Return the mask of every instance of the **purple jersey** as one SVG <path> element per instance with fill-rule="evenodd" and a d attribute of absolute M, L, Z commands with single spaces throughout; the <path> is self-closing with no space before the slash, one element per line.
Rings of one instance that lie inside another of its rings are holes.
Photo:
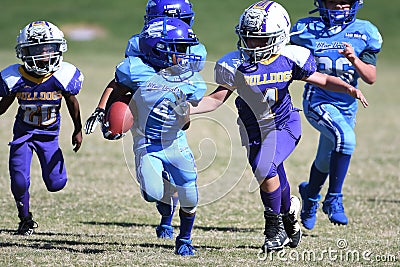
<path fill-rule="evenodd" d="M 218 73 L 232 77 L 232 71 L 234 71 L 234 78 L 233 82 L 230 86 L 238 92 L 239 96 L 235 101 L 240 120 L 240 125 L 245 126 L 242 130 L 242 138 L 245 129 L 250 142 L 254 141 L 258 141 L 270 131 L 274 129 L 281 129 L 290 117 L 292 111 L 298 111 L 293 107 L 288 89 L 293 80 L 301 80 L 313 74 L 316 70 L 316 66 L 314 58 L 308 49 L 298 46 L 288 45 L 283 49 L 281 54 L 274 56 L 267 60 L 255 64 L 244 62 L 234 70 L 234 68 L 225 68 L 225 71 L 219 71 Z M 230 78 L 215 77 L 219 80 L 227 82 Z M 225 59 L 225 66 L 229 65 Z"/>
<path fill-rule="evenodd" d="M 20 135 L 24 132 L 56 135 L 60 127 L 60 107 L 63 94 L 70 94 L 74 95 L 78 94 L 81 88 L 83 80 L 83 74 L 73 65 L 64 61 L 56 72 L 38 78 L 31 75 L 25 71 L 22 65 L 16 64 L 10 66 L 1 72 L 0 89 L 0 97 L 15 93 L 19 106 L 16 118 L 14 130 L 18 129 L 21 133 L 14 133 Z"/>

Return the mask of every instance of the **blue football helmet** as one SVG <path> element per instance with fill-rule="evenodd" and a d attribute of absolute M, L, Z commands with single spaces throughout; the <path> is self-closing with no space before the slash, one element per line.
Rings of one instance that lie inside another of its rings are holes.
<path fill-rule="evenodd" d="M 160 68 L 166 68 L 174 65 L 178 65 L 184 68 L 189 68 L 201 61 L 201 56 L 195 54 L 191 52 L 191 47 L 200 43 L 190 26 L 178 18 L 165 17 L 151 20 L 143 29 L 139 36 L 139 47 L 145 58 L 151 65 Z"/>
<path fill-rule="evenodd" d="M 144 16 L 145 24 L 147 24 L 151 20 L 155 18 L 162 17 L 174 17 L 178 18 L 182 20 L 191 27 L 194 21 L 194 17 L 195 13 L 192 9 L 192 4 L 187 0 L 149 0 L 146 6 L 146 15 Z"/>
<path fill-rule="evenodd" d="M 310 14 L 318 11 L 322 19 L 326 25 L 331 27 L 336 26 L 340 26 L 350 24 L 355 21 L 357 12 L 363 5 L 363 0 L 351 0 L 351 6 L 350 10 L 333 10 L 325 8 L 325 0 L 314 0 L 314 4 L 317 8 L 309 12 Z"/>

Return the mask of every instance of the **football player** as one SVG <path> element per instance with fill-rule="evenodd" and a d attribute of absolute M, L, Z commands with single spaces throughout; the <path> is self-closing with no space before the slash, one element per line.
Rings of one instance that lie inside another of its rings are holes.
<path fill-rule="evenodd" d="M 343 196 L 342 189 L 346 175 L 356 143 L 354 128 L 356 120 L 357 101 L 348 95 L 321 90 L 320 86 L 306 83 L 303 98 L 303 107 L 304 113 L 309 123 L 320 132 L 319 144 L 316 155 L 311 168 L 308 182 L 302 182 L 299 186 L 302 202 L 301 220 L 304 228 L 312 230 L 316 222 L 316 213 L 321 198 L 320 191 L 329 175 L 329 184 L 323 204 L 322 209 L 332 223 L 340 225 L 348 225 L 348 219 L 345 213 L 342 200 Z M 357 87 L 359 77 L 368 84 L 373 84 L 376 79 L 376 69 L 377 53 L 381 50 L 382 38 L 376 27 L 368 21 L 356 19 L 357 12 L 363 5 L 363 0 L 315 0 L 314 5 L 318 8 L 309 13 L 319 11 L 319 17 L 309 17 L 301 19 L 293 26 L 293 31 L 302 32 L 291 37 L 291 43 L 309 48 L 317 62 L 318 71 L 325 74 L 338 77 L 352 86 Z"/>
<path fill-rule="evenodd" d="M 139 37 L 139 45 L 143 57 L 127 57 L 117 66 L 115 82 L 119 85 L 113 91 L 110 98 L 118 98 L 130 92 L 133 94 L 132 100 L 135 122 L 133 127 L 134 149 L 137 180 L 139 182 L 143 198 L 149 202 L 156 202 L 156 206 L 160 214 L 164 217 L 171 217 L 174 208 L 171 196 L 174 190 L 178 191 L 179 203 L 180 231 L 176 239 L 175 253 L 182 256 L 195 255 L 195 250 L 191 243 L 191 233 L 195 218 L 196 207 L 198 202 L 197 177 L 197 172 L 193 155 L 187 143 L 185 129 L 189 121 L 188 105 L 187 101 L 194 105 L 202 98 L 206 90 L 206 85 L 197 71 L 193 70 L 193 63 L 201 61 L 201 57 L 191 52 L 191 48 L 198 44 L 198 40 L 189 25 L 179 19 L 163 17 L 151 20 L 144 28 Z"/>
<path fill-rule="evenodd" d="M 242 143 L 247 149 L 248 159 L 254 174 L 260 186 L 260 196 L 264 206 L 265 230 L 265 241 L 262 247 L 263 251 L 269 252 L 282 249 L 286 245 L 296 247 L 301 239 L 301 230 L 296 218 L 300 208 L 299 199 L 290 196 L 290 186 L 287 179 L 283 163 L 295 148 L 301 138 L 301 127 L 299 109 L 293 107 L 289 90 L 290 84 L 295 80 L 302 80 L 326 89 L 350 95 L 359 99 L 366 106 L 366 100 L 360 91 L 337 78 L 316 72 L 316 66 L 313 56 L 308 49 L 298 46 L 287 45 L 289 39 L 290 19 L 285 9 L 278 3 L 271 1 L 260 1 L 250 6 L 241 16 L 236 31 L 239 37 L 238 50 L 228 53 L 219 60 L 215 67 L 215 77 L 219 87 L 212 93 L 204 98 L 197 107 L 191 107 L 191 114 L 211 111 L 217 109 L 236 89 L 238 96 L 235 101 L 239 117 L 238 121 Z"/>
<path fill-rule="evenodd" d="M 187 0 L 149 0 L 146 6 L 146 14 L 144 17 L 145 27 L 149 21 L 149 20 L 160 17 L 176 17 L 191 26 L 193 23 L 195 14 L 192 8 L 192 4 Z M 88 134 L 93 133 L 99 123 L 103 123 L 104 118 L 108 104 L 113 103 L 109 98 L 111 93 L 117 85 L 113 79 L 107 86 L 104 91 L 95 110 L 87 120 L 85 124 L 85 133 Z M 178 198 L 176 194 L 173 194 L 173 204 L 171 216 L 161 216 L 160 224 L 156 229 L 156 235 L 160 238 L 165 238 L 169 239 L 173 238 L 173 232 L 172 221 L 175 208 L 177 204 Z M 139 61 L 135 58 L 143 55 L 139 47 L 139 34 L 135 34 L 129 39 L 125 53 L 125 57 L 131 58 L 132 62 Z M 196 62 L 196 66 L 193 67 L 199 71 L 203 68 L 207 53 L 203 44 L 199 43 L 191 46 L 191 52 L 201 57 L 201 60 Z M 119 134 L 115 135 L 107 135 L 108 131 L 106 127 L 102 127 L 103 135 L 106 139 L 110 139 L 114 140 L 123 137 Z M 161 209 L 166 209 L 170 210 L 169 204 L 160 202 L 157 206 Z M 130 85 L 129 79 L 125 81 L 129 87 Z M 128 64 L 123 66 L 129 68 Z"/>
<path fill-rule="evenodd" d="M 9 168 L 11 183 L 11 190 L 15 200 L 20 221 L 16 234 L 23 235 L 31 235 L 38 224 L 33 219 L 30 210 L 30 168 L 33 151 L 35 151 L 39 159 L 42 171 L 42 177 L 48 191 L 53 192 L 59 191 L 65 187 L 67 180 L 66 168 L 62 152 L 59 146 L 58 137 L 60 129 L 60 110 L 62 99 L 64 98 L 75 129 L 72 134 L 72 144 L 76 153 L 79 149 L 82 141 L 81 122 L 79 104 L 76 96 L 82 88 L 83 74 L 73 65 L 63 61 L 63 53 L 67 51 L 67 45 L 63 33 L 58 27 L 47 21 L 34 21 L 23 28 L 17 38 L 16 55 L 22 60 L 23 64 L 14 64 L 1 71 L 0 88 L 0 114 L 4 114 L 16 98 L 19 105 L 13 129 L 13 139 L 10 143 Z"/>

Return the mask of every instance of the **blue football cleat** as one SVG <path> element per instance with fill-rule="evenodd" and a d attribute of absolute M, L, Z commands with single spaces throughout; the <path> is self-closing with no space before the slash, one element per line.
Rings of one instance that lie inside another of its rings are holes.
<path fill-rule="evenodd" d="M 322 196 L 318 195 L 316 199 L 310 198 L 308 197 L 307 193 L 307 189 L 308 183 L 306 182 L 302 182 L 299 186 L 299 192 L 301 196 L 302 200 L 302 207 L 300 215 L 301 220 L 302 224 L 306 229 L 310 230 L 314 228 L 316 222 L 317 210 L 319 206 L 319 202 Z"/>
<path fill-rule="evenodd" d="M 156 234 L 158 238 L 167 239 L 173 239 L 174 229 L 172 226 L 168 225 L 160 225 L 156 227 Z"/>
<path fill-rule="evenodd" d="M 190 244 L 192 243 L 191 239 L 184 239 L 178 238 L 176 239 L 175 254 L 183 256 L 191 256 L 195 255 L 195 251 L 198 251 Z"/>
<path fill-rule="evenodd" d="M 348 223 L 348 219 L 344 211 L 343 203 L 342 201 L 343 195 L 340 193 L 328 193 L 323 202 L 323 206 L 322 209 L 324 213 L 328 215 L 329 220 L 333 223 L 339 225 L 347 225 Z"/>

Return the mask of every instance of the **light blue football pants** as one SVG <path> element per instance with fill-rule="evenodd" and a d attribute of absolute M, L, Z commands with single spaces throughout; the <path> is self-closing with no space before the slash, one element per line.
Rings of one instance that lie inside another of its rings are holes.
<path fill-rule="evenodd" d="M 318 170 L 324 173 L 329 173 L 330 156 L 332 151 L 334 151 L 349 155 L 353 154 L 356 144 L 356 138 L 354 129 L 356 118 L 356 114 L 346 114 L 332 104 L 323 104 L 312 106 L 308 100 L 303 100 L 303 105 L 304 113 L 309 123 L 320 132 L 319 144 L 315 161 L 314 162 Z"/>
<path fill-rule="evenodd" d="M 196 207 L 198 202 L 198 193 L 196 181 L 197 179 L 197 171 L 193 154 L 189 147 L 186 139 L 186 135 L 184 135 L 175 140 L 162 142 L 149 140 L 142 136 L 138 136 L 134 138 L 134 149 L 136 170 L 136 174 L 144 199 L 149 202 L 161 201 L 166 191 L 165 187 L 166 183 L 171 183 L 177 190 L 179 198 L 180 206 L 184 208 L 191 209 Z M 163 178 L 162 174 L 165 171 L 168 175 L 169 181 Z"/>

